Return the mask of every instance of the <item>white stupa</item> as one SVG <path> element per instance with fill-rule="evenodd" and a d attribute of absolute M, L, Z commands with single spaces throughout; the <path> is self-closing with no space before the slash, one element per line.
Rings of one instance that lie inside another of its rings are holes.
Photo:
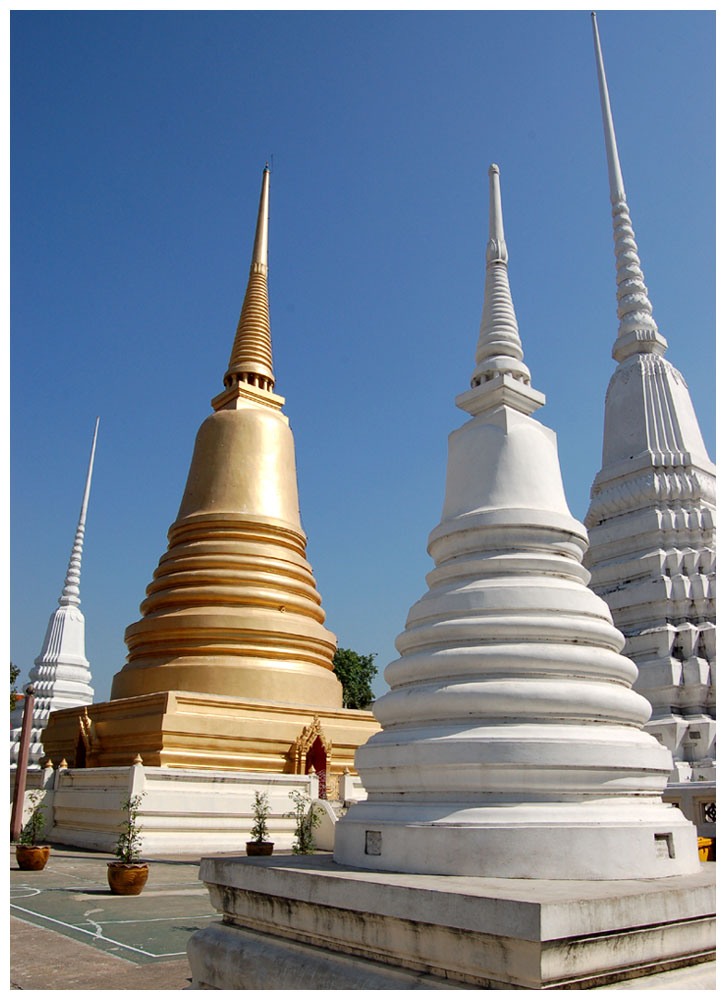
<path fill-rule="evenodd" d="M 672 766 L 670 752 L 642 728 L 651 713 L 646 699 L 632 689 L 637 670 L 621 653 L 624 639 L 613 623 L 607 604 L 588 587 L 589 574 L 581 565 L 588 534 L 569 512 L 562 485 L 555 434 L 531 417 L 545 398 L 531 387 L 511 298 L 501 208 L 498 166 L 490 167 L 490 237 L 487 245 L 485 301 L 471 388 L 455 401 L 472 418 L 451 435 L 442 521 L 430 535 L 428 550 L 436 565 L 427 578 L 429 590 L 412 608 L 396 645 L 401 656 L 384 671 L 391 689 L 372 708 L 383 729 L 358 750 L 355 761 L 369 797 L 354 805 L 337 824 L 334 857 L 340 864 L 387 871 L 528 879 L 648 879 L 696 872 L 699 866 L 695 829 L 677 808 L 664 805 L 661 796 Z"/>
<path fill-rule="evenodd" d="M 81 509 L 63 589 L 58 606 L 50 618 L 42 649 L 29 675 L 35 698 L 29 756 L 29 765 L 36 767 L 43 755 L 42 732 L 52 711 L 92 704 L 94 693 L 91 683 L 90 665 L 85 655 L 85 620 L 80 608 L 80 572 L 86 521 L 99 421 L 97 417 L 95 426 Z M 17 764 L 22 717 L 22 707 L 18 707 L 11 717 L 10 752 L 11 768 Z"/>
<path fill-rule="evenodd" d="M 612 355 L 617 364 L 606 394 L 602 467 L 592 485 L 590 506 L 585 520 L 592 544 L 585 561 L 592 574 L 592 587 L 608 602 L 616 625 L 626 636 L 625 651 L 639 667 L 636 689 L 648 699 L 654 713 L 645 728 L 671 751 L 675 760 L 670 782 L 705 782 L 713 784 L 710 799 L 703 784 L 693 818 L 699 825 L 715 817 L 715 467 L 707 454 L 686 381 L 665 357 L 667 343 L 656 325 L 644 280 L 622 178 L 595 14 L 593 27 L 608 166 L 616 261 L 619 328 Z"/>

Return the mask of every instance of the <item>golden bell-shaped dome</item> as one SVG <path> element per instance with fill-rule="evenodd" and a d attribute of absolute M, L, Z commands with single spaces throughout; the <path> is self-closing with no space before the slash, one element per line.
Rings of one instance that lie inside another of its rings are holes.
<path fill-rule="evenodd" d="M 331 668 L 337 638 L 324 627 L 325 616 L 306 554 L 306 538 L 300 522 L 294 443 L 281 397 L 274 394 L 267 280 L 267 223 L 270 171 L 265 167 L 250 276 L 222 392 L 211 402 L 215 410 L 200 426 L 180 510 L 169 531 L 169 545 L 158 566 L 141 607 L 142 618 L 127 628 L 128 663 L 114 677 L 111 699 L 173 690 L 336 709 L 342 706 L 341 687 Z"/>

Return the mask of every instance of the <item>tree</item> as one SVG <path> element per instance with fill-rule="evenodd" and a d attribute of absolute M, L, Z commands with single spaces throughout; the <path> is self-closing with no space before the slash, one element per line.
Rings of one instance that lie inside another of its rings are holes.
<path fill-rule="evenodd" d="M 18 697 L 18 693 L 15 686 L 15 683 L 20 673 L 20 668 L 11 662 L 10 665 L 10 711 L 12 712 L 15 708 Z"/>
<path fill-rule="evenodd" d="M 343 687 L 343 707 L 351 709 L 367 709 L 374 699 L 371 683 L 378 671 L 374 661 L 376 654 L 361 655 L 352 650 L 338 648 L 333 657 L 334 672 Z"/>

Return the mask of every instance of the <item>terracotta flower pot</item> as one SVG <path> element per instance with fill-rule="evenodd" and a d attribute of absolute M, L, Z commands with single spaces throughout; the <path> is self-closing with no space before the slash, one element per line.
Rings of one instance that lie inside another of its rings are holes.
<path fill-rule="evenodd" d="M 248 856 L 268 856 L 272 854 L 274 846 L 274 842 L 264 842 L 253 841 L 246 844 L 246 851 Z"/>
<path fill-rule="evenodd" d="M 148 864 L 142 862 L 128 863 L 117 861 L 107 863 L 107 871 L 108 883 L 112 893 L 119 895 L 139 895 L 147 882 L 149 871 Z"/>
<path fill-rule="evenodd" d="M 45 866 L 48 860 L 50 853 L 50 847 L 46 845 L 16 845 L 16 859 L 20 870 L 30 870 L 35 871 L 42 870 Z"/>

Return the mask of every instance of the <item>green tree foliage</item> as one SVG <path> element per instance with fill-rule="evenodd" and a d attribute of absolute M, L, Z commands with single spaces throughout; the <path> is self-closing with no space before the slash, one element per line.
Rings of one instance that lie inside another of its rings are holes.
<path fill-rule="evenodd" d="M 374 699 L 371 684 L 378 670 L 374 662 L 376 654 L 361 655 L 352 650 L 338 648 L 333 657 L 334 672 L 343 687 L 343 707 L 351 709 L 367 709 Z"/>
<path fill-rule="evenodd" d="M 10 665 L 10 710 L 12 712 L 16 705 L 18 694 L 15 685 L 21 669 L 11 662 Z"/>

